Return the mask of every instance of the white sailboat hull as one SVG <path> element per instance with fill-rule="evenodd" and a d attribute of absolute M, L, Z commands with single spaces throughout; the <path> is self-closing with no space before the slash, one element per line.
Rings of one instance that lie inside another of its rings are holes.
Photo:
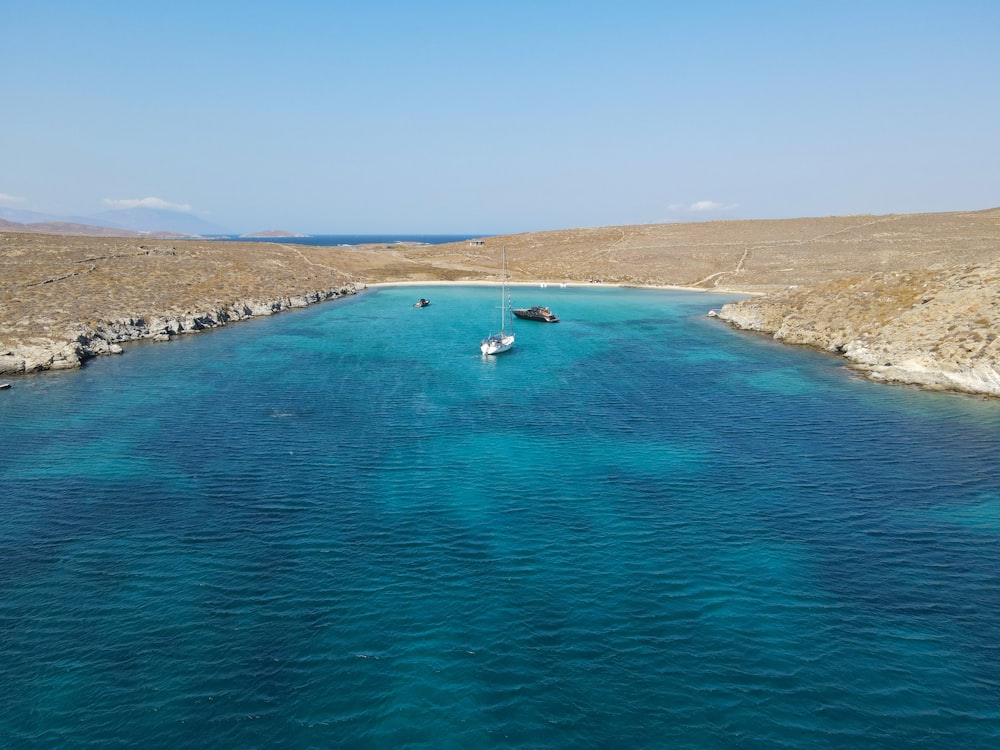
<path fill-rule="evenodd" d="M 512 348 L 515 339 L 514 334 L 494 334 L 481 342 L 481 350 L 484 355 L 492 355 L 501 353 L 507 351 Z"/>

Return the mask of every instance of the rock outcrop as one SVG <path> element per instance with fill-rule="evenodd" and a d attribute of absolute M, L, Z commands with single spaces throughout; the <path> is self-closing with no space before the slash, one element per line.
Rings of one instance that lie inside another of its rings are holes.
<path fill-rule="evenodd" d="M 97 356 L 122 353 L 121 343 L 142 340 L 167 341 L 173 336 L 203 331 L 250 318 L 270 315 L 286 309 L 296 308 L 357 293 L 357 286 L 352 283 L 338 289 L 332 289 L 270 300 L 247 300 L 222 308 L 197 312 L 187 312 L 181 315 L 122 319 L 99 322 L 91 326 L 81 326 L 64 338 L 35 337 L 0 352 L 0 374 L 21 374 L 44 370 L 74 369 L 81 366 L 86 359 Z"/>
<path fill-rule="evenodd" d="M 726 304 L 717 316 L 738 328 L 768 333 L 786 343 L 807 345 L 842 354 L 858 370 L 873 380 L 916 385 L 924 388 L 1000 396 L 1000 265 L 931 270 L 881 273 L 831 281 Z"/>

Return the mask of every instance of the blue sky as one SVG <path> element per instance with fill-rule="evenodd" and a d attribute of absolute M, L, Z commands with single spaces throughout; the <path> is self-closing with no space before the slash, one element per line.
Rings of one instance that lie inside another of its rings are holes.
<path fill-rule="evenodd" d="M 1000 1 L 933 2 L 725 2 L 509 0 L 495 3 L 373 0 L 342 2 L 175 1 L 166 3 L 5 0 L 2 5 L 0 206 L 63 215 L 92 215 L 116 206 L 159 205 L 189 211 L 233 232 L 276 228 L 309 233 L 503 233 L 577 227 L 733 218 L 759 218 L 983 209 L 1000 205 Z"/>

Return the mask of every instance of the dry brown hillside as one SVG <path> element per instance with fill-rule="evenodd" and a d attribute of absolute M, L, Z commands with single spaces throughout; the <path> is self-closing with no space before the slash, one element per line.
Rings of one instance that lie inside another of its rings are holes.
<path fill-rule="evenodd" d="M 670 285 L 764 291 L 861 274 L 898 270 L 934 269 L 996 261 L 1000 246 L 1000 209 L 977 212 L 816 218 L 766 221 L 722 221 L 702 223 L 625 226 L 520 234 L 501 237 L 476 250 L 464 244 L 415 248 L 407 252 L 407 257 L 470 272 L 496 274 L 496 243 L 505 244 L 514 280 L 546 279 L 585 282 L 595 280 L 632 285 Z"/>
<path fill-rule="evenodd" d="M 135 338 L 160 338 L 349 293 L 377 282 L 496 280 L 500 245 L 506 246 L 512 280 L 664 286 L 767 292 L 849 278 L 906 271 L 936 272 L 946 278 L 950 270 L 992 266 L 1000 260 L 1000 209 L 970 212 L 626 226 L 539 232 L 487 238 L 481 246 L 466 242 L 432 246 L 376 245 L 352 248 L 306 246 L 287 243 L 253 243 L 113 237 L 88 237 L 0 232 L 0 372 L 14 373 L 48 368 L 77 366 L 86 356 L 116 350 L 117 344 Z M 979 325 L 994 326 L 996 322 L 981 314 Z"/>

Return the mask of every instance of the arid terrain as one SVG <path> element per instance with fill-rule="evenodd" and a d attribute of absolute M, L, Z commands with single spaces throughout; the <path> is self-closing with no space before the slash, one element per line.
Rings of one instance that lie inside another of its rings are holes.
<path fill-rule="evenodd" d="M 873 378 L 1000 396 L 1000 302 L 1000 209 L 970 212 L 625 226 L 518 234 L 444 245 L 375 245 L 356 247 L 317 247 L 287 243 L 234 242 L 0 232 L 0 373 L 13 374 L 77 366 L 89 356 L 119 351 L 121 343 L 142 338 L 163 338 L 352 293 L 374 283 L 445 281 L 497 281 L 499 248 L 505 246 L 512 280 L 684 287 L 745 292 L 752 299 L 723 308 L 719 315 L 736 326 L 769 332 L 784 340 L 839 351 Z"/>

